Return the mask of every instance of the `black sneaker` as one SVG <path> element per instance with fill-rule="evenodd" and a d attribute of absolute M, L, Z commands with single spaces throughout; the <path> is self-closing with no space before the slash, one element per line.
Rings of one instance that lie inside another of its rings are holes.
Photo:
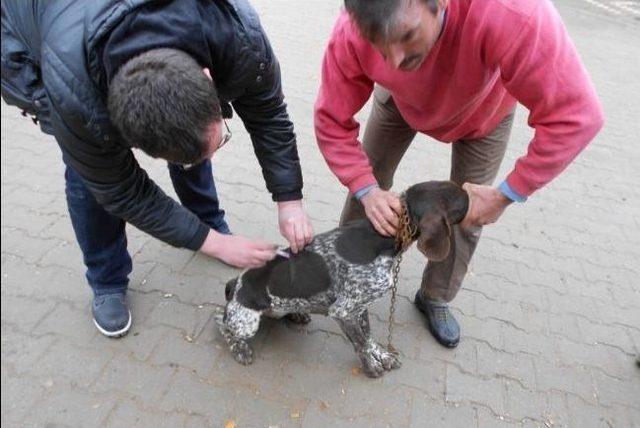
<path fill-rule="evenodd" d="M 428 328 L 437 341 L 445 347 L 453 348 L 458 345 L 460 337 L 460 329 L 459 325 L 451 313 L 446 303 L 428 300 L 422 296 L 422 294 L 419 290 L 416 294 L 414 303 L 421 312 L 426 316 Z"/>
<path fill-rule="evenodd" d="M 92 311 L 94 323 L 98 330 L 104 335 L 108 337 L 115 338 L 123 336 L 128 332 L 131 326 L 131 313 L 128 307 L 124 293 L 109 294 L 96 296 L 93 298 Z"/>

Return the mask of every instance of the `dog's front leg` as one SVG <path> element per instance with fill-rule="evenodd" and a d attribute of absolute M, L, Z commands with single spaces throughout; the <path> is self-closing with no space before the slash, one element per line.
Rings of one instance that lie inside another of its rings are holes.
<path fill-rule="evenodd" d="M 358 321 L 363 331 L 369 342 L 373 344 L 371 352 L 376 359 L 381 363 L 385 370 L 389 371 L 400 367 L 401 363 L 396 354 L 390 352 L 387 348 L 373 340 L 371 334 L 368 310 L 364 310 L 358 317 Z"/>
<path fill-rule="evenodd" d="M 244 365 L 250 365 L 253 361 L 253 351 L 248 341 L 234 336 L 226 326 L 222 325 L 220 327 L 220 331 L 232 355 L 237 362 Z"/>
<path fill-rule="evenodd" d="M 338 323 L 345 334 L 351 342 L 356 352 L 362 363 L 364 373 L 370 377 L 379 377 L 385 372 L 385 368 L 382 363 L 377 357 L 377 348 L 380 346 L 372 340 L 368 332 L 363 329 L 364 321 L 361 314 L 350 318 L 335 318 Z M 368 323 L 368 315 L 365 323 Z"/>
<path fill-rule="evenodd" d="M 224 339 L 232 355 L 237 362 L 244 365 L 248 365 L 252 363 L 253 359 L 253 352 L 251 346 L 248 341 L 233 334 L 233 333 L 226 324 L 223 313 L 217 313 L 214 317 L 220 332 Z"/>

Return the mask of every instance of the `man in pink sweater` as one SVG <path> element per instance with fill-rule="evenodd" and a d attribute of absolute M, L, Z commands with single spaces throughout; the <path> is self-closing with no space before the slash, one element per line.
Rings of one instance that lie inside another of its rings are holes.
<path fill-rule="evenodd" d="M 340 222 L 366 216 L 381 234 L 394 234 L 401 205 L 397 195 L 389 191 L 398 163 L 418 131 L 452 146 L 451 179 L 464 187 L 470 195 L 470 209 L 462 225 L 454 227 L 451 252 L 443 262 L 428 262 L 414 303 L 426 315 L 428 328 L 441 344 L 452 348 L 458 344 L 460 329 L 447 306 L 459 290 L 483 226 L 495 222 L 510 203 L 521 202 L 560 174 L 603 126 L 603 113 L 594 89 L 558 14 L 549 0 L 345 0 L 346 11 L 339 16 L 325 52 L 321 86 L 315 108 L 315 128 L 319 147 L 332 171 L 350 191 Z M 516 101 L 529 110 L 528 124 L 536 130 L 525 155 L 518 159 L 511 171 L 497 188 L 493 186 L 509 138 Z M 374 92 L 374 99 L 361 146 L 358 140 L 359 125 L 353 118 Z M 425 180 L 429 171 L 415 171 L 416 181 Z"/>

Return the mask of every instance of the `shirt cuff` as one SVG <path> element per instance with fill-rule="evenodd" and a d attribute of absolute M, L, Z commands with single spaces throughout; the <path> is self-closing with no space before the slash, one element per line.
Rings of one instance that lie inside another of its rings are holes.
<path fill-rule="evenodd" d="M 355 199 L 359 200 L 364 196 L 369 193 L 372 189 L 378 187 L 376 184 L 371 184 L 360 189 L 354 193 Z"/>
<path fill-rule="evenodd" d="M 503 195 L 512 201 L 517 202 L 525 202 L 527 199 L 527 197 L 521 195 L 512 189 L 506 180 L 500 184 L 498 188 Z"/>

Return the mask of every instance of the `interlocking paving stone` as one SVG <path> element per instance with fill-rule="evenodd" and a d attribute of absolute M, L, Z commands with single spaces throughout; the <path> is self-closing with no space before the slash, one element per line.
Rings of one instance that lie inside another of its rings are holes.
<path fill-rule="evenodd" d="M 224 304 L 223 284 L 239 272 L 199 254 L 165 245 L 128 225 L 127 230 L 134 265 L 128 297 L 133 313 L 133 328 L 123 340 L 104 339 L 91 324 L 90 292 L 64 197 L 64 167 L 57 144 L 13 109 L 2 103 L 1 170 L 2 426 L 212 426 L 345 427 L 428 426 L 527 427 L 550 426 L 640 426 L 640 371 L 634 361 L 640 350 L 640 203 L 640 147 L 633 140 L 640 134 L 639 108 L 636 52 L 640 42 L 640 8 L 630 2 L 610 0 L 567 0 L 556 4 L 602 99 L 607 122 L 600 135 L 557 180 L 522 204 L 511 206 L 496 225 L 486 227 L 463 288 L 451 307 L 462 328 L 462 342 L 454 351 L 440 347 L 426 330 L 424 318 L 413 306 L 413 296 L 420 283 L 425 260 L 415 248 L 406 253 L 400 277 L 394 339 L 404 366 L 380 379 L 369 379 L 356 369 L 359 361 L 334 320 L 317 316 L 304 328 L 266 319 L 254 341 L 255 363 L 247 367 L 237 364 L 226 349 L 212 317 L 217 305 Z M 313 105 L 319 82 L 322 52 L 342 1 L 305 2 L 303 14 L 288 1 L 254 1 L 282 67 L 284 91 L 296 130 L 305 179 L 305 202 L 317 233 L 335 227 L 346 192 L 329 171 L 314 142 Z M 233 232 L 281 244 L 274 203 L 266 191 L 249 137 L 238 119 L 230 120 L 234 141 L 214 157 L 214 172 L 221 201 Z M 394 191 L 420 180 L 449 178 L 450 147 L 418 135 L 396 174 Z M 523 108 L 518 108 L 510 143 L 498 179 L 506 175 L 533 135 Z M 138 155 L 140 163 L 167 193 L 175 198 L 165 163 Z M 388 297 L 371 307 L 371 322 L 375 337 L 384 343 L 388 313 Z M 364 125 L 369 106 L 356 116 Z"/>

